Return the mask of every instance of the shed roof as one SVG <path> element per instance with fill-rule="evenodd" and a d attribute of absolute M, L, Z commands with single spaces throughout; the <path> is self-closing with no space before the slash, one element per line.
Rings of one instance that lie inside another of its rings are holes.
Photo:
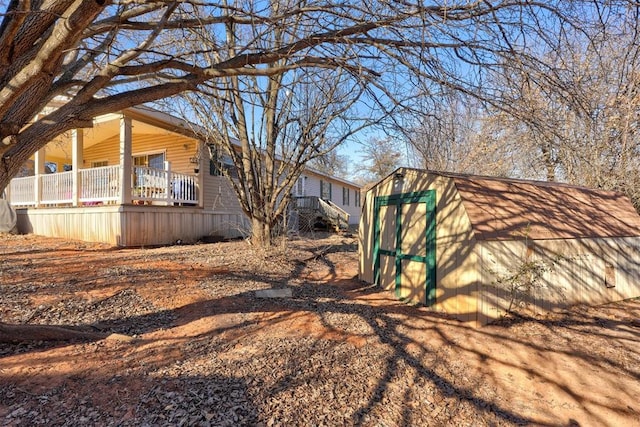
<path fill-rule="evenodd" d="M 640 217 L 631 203 L 628 197 L 618 192 L 593 189 L 561 183 L 514 179 L 420 170 L 413 170 L 419 173 L 428 173 L 452 179 L 461 198 L 474 232 L 475 237 L 480 240 L 551 239 L 625 237 L 640 236 Z"/>
<path fill-rule="evenodd" d="M 618 237 L 640 236 L 640 217 L 627 197 L 619 192 L 592 189 L 558 183 L 497 178 L 457 174 L 435 173 L 452 178 L 460 195 L 477 238 L 481 240 L 502 240 L 526 237 L 532 239 Z"/>

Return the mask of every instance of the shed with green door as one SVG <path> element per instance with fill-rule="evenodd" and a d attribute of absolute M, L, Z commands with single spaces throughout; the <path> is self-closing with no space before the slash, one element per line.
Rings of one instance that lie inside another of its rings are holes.
<path fill-rule="evenodd" d="M 359 231 L 359 278 L 393 291 L 398 298 L 427 306 L 478 326 L 486 324 L 512 310 L 540 313 L 577 304 L 601 304 L 640 296 L 640 218 L 628 198 L 620 193 L 547 182 L 509 179 L 400 168 L 376 184 L 366 193 Z"/>

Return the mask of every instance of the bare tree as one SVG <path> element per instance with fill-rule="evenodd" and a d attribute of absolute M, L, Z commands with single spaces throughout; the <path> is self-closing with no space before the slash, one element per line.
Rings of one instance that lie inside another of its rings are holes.
<path fill-rule="evenodd" d="M 241 207 L 252 223 L 252 242 L 259 246 L 269 246 L 276 236 L 275 225 L 285 214 L 293 187 L 309 160 L 324 156 L 361 127 L 345 120 L 362 90 L 359 82 L 342 69 L 330 70 L 320 69 L 314 72 L 295 70 L 269 77 L 242 76 L 216 80 L 215 85 L 200 86 L 199 91 L 185 94 L 190 112 L 194 112 L 215 156 L 226 155 L 233 161 L 237 177 L 230 177 L 230 182 L 239 199 Z M 286 66 L 287 59 L 282 59 L 279 66 Z M 229 39 L 236 39 L 236 34 L 229 34 Z"/>
<path fill-rule="evenodd" d="M 455 64 L 456 58 L 467 61 L 471 68 L 494 64 L 506 53 L 516 50 L 524 32 L 543 14 L 550 26 L 567 18 L 566 2 L 533 3 L 528 1 L 452 2 L 373 1 L 369 2 L 295 1 L 237 1 L 221 2 L 159 1 L 154 2 L 57 0 L 48 2 L 9 1 L 0 27 L 0 188 L 4 188 L 30 156 L 60 133 L 78 127 L 90 127 L 94 116 L 194 89 L 208 81 L 243 76 L 276 76 L 295 69 L 342 69 L 359 78 L 369 92 L 368 108 L 391 113 L 416 95 L 413 86 L 428 83 L 470 90 L 478 86 L 467 69 L 461 71 Z M 200 46 L 180 42 L 191 38 L 195 28 L 209 35 L 210 43 Z M 54 97 L 59 101 L 57 109 L 44 110 Z M 237 37 L 230 46 L 227 35 L 229 30 Z M 287 33 L 286 41 L 279 37 L 272 35 Z"/>
<path fill-rule="evenodd" d="M 360 181 L 366 184 L 375 183 L 389 174 L 399 167 L 406 163 L 406 157 L 403 153 L 402 145 L 400 141 L 391 137 L 383 138 L 373 137 L 368 140 L 361 143 L 362 151 L 361 149 L 363 163 L 359 175 Z"/>
<path fill-rule="evenodd" d="M 496 138 L 496 129 L 492 128 L 484 103 L 474 97 L 453 91 L 448 90 L 425 101 L 423 109 L 424 113 L 415 125 L 404 128 L 402 135 L 409 147 L 411 155 L 416 166 L 432 170 L 499 176 L 510 176 L 514 174 L 514 166 L 511 160 L 509 146 Z"/>
<path fill-rule="evenodd" d="M 309 162 L 309 166 L 313 169 L 326 174 L 339 177 L 346 178 L 350 173 L 351 168 L 349 162 L 349 157 L 343 154 L 339 154 L 337 150 L 333 150 L 314 159 Z"/>
<path fill-rule="evenodd" d="M 543 55 L 545 67 L 522 61 L 505 67 L 498 79 L 504 87 L 501 96 L 506 106 L 492 117 L 493 125 L 502 129 L 500 137 L 503 141 L 514 141 L 512 154 L 520 159 L 520 171 L 526 176 L 554 181 L 565 181 L 593 187 L 623 191 L 640 207 L 640 135 L 638 131 L 640 112 L 640 44 L 638 17 L 638 5 L 602 14 L 599 25 L 579 31 L 565 31 L 558 41 L 558 48 Z"/>

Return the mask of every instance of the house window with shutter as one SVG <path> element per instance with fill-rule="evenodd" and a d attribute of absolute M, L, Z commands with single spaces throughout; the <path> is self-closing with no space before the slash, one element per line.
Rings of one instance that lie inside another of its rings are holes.
<path fill-rule="evenodd" d="M 358 190 L 355 191 L 355 196 L 354 200 L 356 208 L 361 206 L 361 203 L 360 196 L 361 198 L 360 191 Z"/>
<path fill-rule="evenodd" d="M 342 201 L 343 206 L 349 206 L 350 200 L 350 192 L 349 188 L 345 187 L 343 187 L 343 203 Z"/>
<path fill-rule="evenodd" d="M 214 144 L 208 144 L 209 158 L 209 172 L 211 176 L 225 176 L 231 179 L 238 179 L 238 171 L 231 156 L 222 150 Z"/>

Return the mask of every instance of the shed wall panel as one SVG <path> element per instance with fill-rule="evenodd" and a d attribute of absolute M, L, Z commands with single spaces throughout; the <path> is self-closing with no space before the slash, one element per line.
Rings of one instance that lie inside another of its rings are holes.
<path fill-rule="evenodd" d="M 425 203 L 416 203 L 412 204 L 406 204 L 402 205 L 401 218 L 402 216 L 401 246 L 400 248 L 403 254 L 409 254 L 421 256 L 427 256 L 427 251 L 425 235 L 427 224 L 427 211 Z"/>
<path fill-rule="evenodd" d="M 395 260 L 392 256 L 382 255 L 380 257 L 380 287 L 387 290 L 395 290 Z"/>
<path fill-rule="evenodd" d="M 401 282 L 397 295 L 398 297 L 409 301 L 420 302 L 426 301 L 426 294 L 425 279 L 427 275 L 427 271 L 426 264 L 422 262 L 417 262 L 409 260 L 402 260 L 401 265 L 401 269 L 402 273 L 400 278 Z"/>
<path fill-rule="evenodd" d="M 485 273 L 482 302 L 483 314 L 489 319 L 504 315 L 512 301 L 509 285 L 498 283 L 499 279 L 515 275 L 524 262 L 529 262 L 543 266 L 546 270 L 541 278 L 529 293 L 531 298 L 517 298 L 513 303 L 522 302 L 522 308 L 537 313 L 564 308 L 576 304 L 587 304 L 596 305 L 640 296 L 640 278 L 638 250 L 638 238 L 617 238 L 585 239 L 563 239 L 526 241 L 484 241 L 479 244 L 479 256 L 483 260 L 481 267 Z M 605 281 L 607 267 L 615 274 L 615 286 L 607 287 Z"/>

